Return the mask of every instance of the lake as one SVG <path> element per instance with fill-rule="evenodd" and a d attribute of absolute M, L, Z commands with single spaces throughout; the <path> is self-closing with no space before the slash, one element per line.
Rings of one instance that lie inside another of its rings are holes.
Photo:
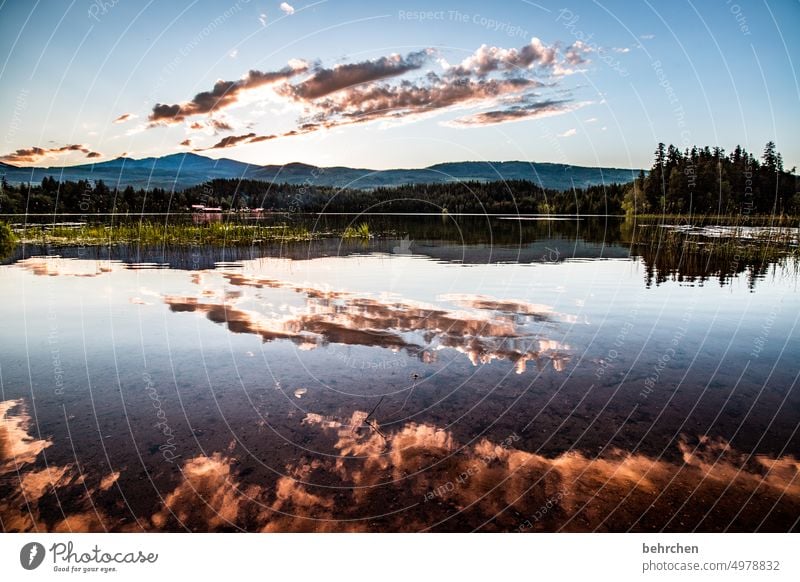
<path fill-rule="evenodd" d="M 312 230 L 323 234 L 344 223 L 367 222 L 375 237 L 359 239 L 320 237 L 310 242 L 237 247 L 17 247 L 0 266 L 0 414 L 0 517 L 4 531 L 794 531 L 800 518 L 800 392 L 800 354 L 797 229 L 726 230 L 715 225 L 633 224 L 617 218 L 447 216 L 304 217 Z"/>

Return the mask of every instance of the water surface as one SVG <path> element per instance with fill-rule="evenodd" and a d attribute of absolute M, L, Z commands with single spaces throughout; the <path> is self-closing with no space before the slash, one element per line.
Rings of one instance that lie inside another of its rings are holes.
<path fill-rule="evenodd" d="M 660 244 L 630 245 L 630 225 L 614 219 L 528 220 L 454 217 L 362 217 L 379 236 L 366 240 L 319 239 L 309 243 L 237 248 L 19 247 L 0 269 L 0 381 L 0 490 L 0 518 L 5 531 L 219 531 L 652 531 L 785 531 L 797 528 L 800 498 L 797 377 L 800 372 L 798 265 L 792 247 L 752 252 L 752 231 L 740 239 L 723 229 L 684 233 L 727 242 L 723 250 L 700 251 Z M 316 230 L 325 230 L 347 217 L 313 219 Z"/>

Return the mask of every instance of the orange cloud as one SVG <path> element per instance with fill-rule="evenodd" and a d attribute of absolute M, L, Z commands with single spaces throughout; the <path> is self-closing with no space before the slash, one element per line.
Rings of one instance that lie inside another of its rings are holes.
<path fill-rule="evenodd" d="M 135 119 L 139 117 L 134 114 L 130 113 L 125 113 L 120 115 L 120 116 L 113 120 L 113 123 L 118 124 L 120 124 L 130 120 Z"/>
<path fill-rule="evenodd" d="M 300 74 L 308 69 L 308 65 L 304 62 L 297 61 L 278 71 L 266 72 L 251 70 L 242 79 L 235 81 L 218 80 L 211 91 L 207 91 L 196 94 L 190 101 L 179 104 L 156 104 L 148 118 L 152 125 L 173 124 L 181 122 L 188 117 L 210 113 L 229 107 L 237 102 L 242 93 L 256 88 L 277 83 Z"/>
<path fill-rule="evenodd" d="M 43 148 L 34 146 L 30 148 L 18 149 L 14 152 L 0 157 L 0 160 L 6 162 L 28 164 L 36 163 L 46 158 L 72 152 L 80 152 L 86 154 L 87 158 L 101 157 L 100 153 L 92 151 L 86 146 L 81 144 L 71 144 L 55 148 Z"/>
<path fill-rule="evenodd" d="M 308 79 L 296 85 L 286 84 L 279 88 L 279 93 L 303 100 L 313 100 L 347 88 L 391 77 L 398 76 L 410 71 L 420 69 L 431 53 L 428 49 L 402 56 L 397 54 L 373 60 L 356 63 L 339 65 L 329 69 L 319 69 Z"/>

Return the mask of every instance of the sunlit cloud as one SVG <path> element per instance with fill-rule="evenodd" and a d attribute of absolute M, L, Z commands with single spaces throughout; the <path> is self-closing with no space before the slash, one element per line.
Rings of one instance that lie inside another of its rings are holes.
<path fill-rule="evenodd" d="M 462 61 L 458 66 L 447 66 L 445 62 L 447 74 L 454 76 L 468 76 L 472 75 L 485 76 L 492 72 L 501 71 L 519 72 L 536 66 L 545 67 L 552 66 L 556 61 L 556 51 L 555 47 L 544 45 L 540 39 L 534 37 L 530 43 L 520 48 L 505 49 L 493 46 L 483 45 L 476 50 L 474 54 Z"/>
<path fill-rule="evenodd" d="M 308 66 L 304 61 L 293 61 L 293 64 L 277 71 L 265 72 L 254 70 L 249 71 L 243 78 L 236 81 L 217 81 L 212 90 L 199 93 L 193 97 L 190 101 L 179 104 L 156 104 L 148 118 L 152 125 L 165 125 L 179 123 L 188 117 L 211 113 L 229 107 L 238 101 L 241 93 L 260 87 L 275 84 L 297 75 L 307 70 Z"/>
<path fill-rule="evenodd" d="M 407 120 L 416 116 L 423 116 L 453 108 L 492 103 L 504 95 L 520 94 L 539 85 L 536 81 L 518 78 L 506 79 L 460 79 L 454 82 L 431 73 L 420 83 L 404 82 L 397 86 L 378 84 L 362 88 L 355 88 L 341 93 L 333 98 L 315 104 L 318 113 L 306 120 L 305 130 L 310 130 L 371 121 L 378 119 L 402 119 Z"/>
<path fill-rule="evenodd" d="M 287 84 L 279 87 L 279 93 L 302 100 L 314 100 L 344 89 L 371 82 L 401 75 L 410 71 L 420 69 L 432 52 L 427 50 L 410 53 L 404 57 L 397 54 L 373 60 L 341 65 L 331 68 L 323 68 L 316 70 L 310 78 L 298 84 L 293 85 Z"/>
<path fill-rule="evenodd" d="M 87 158 L 94 158 L 101 157 L 101 153 L 90 150 L 87 146 L 80 144 L 71 144 L 55 148 L 47 148 L 35 147 L 18 149 L 11 153 L 0 156 L 0 160 L 11 163 L 30 164 L 37 163 L 43 160 L 70 153 L 77 152 L 85 154 Z"/>
<path fill-rule="evenodd" d="M 218 119 L 211 119 L 209 122 L 209 126 L 213 128 L 214 130 L 219 131 L 232 131 L 233 128 L 227 121 Z"/>
<path fill-rule="evenodd" d="M 274 139 L 280 136 L 276 135 L 258 135 L 252 132 L 246 134 L 235 136 L 228 136 L 220 140 L 213 145 L 207 148 L 199 148 L 194 151 L 203 151 L 217 149 L 223 149 L 233 147 L 242 144 L 256 143 Z"/>
<path fill-rule="evenodd" d="M 456 126 L 473 126 L 490 125 L 515 121 L 520 121 L 562 114 L 571 110 L 570 102 L 563 100 L 549 100 L 545 101 L 527 103 L 520 105 L 513 105 L 505 108 L 476 113 L 453 120 L 447 125 Z"/>
<path fill-rule="evenodd" d="M 294 7 L 286 2 L 282 2 L 280 5 L 280 10 L 284 13 L 288 15 L 292 15 L 295 11 Z"/>
<path fill-rule="evenodd" d="M 565 52 L 565 60 L 571 65 L 577 65 L 586 63 L 587 61 L 586 55 L 594 51 L 593 47 L 579 40 L 572 44 Z"/>
<path fill-rule="evenodd" d="M 136 119 L 138 116 L 132 113 L 125 113 L 120 115 L 120 116 L 113 120 L 113 123 L 118 124 L 124 123 L 130 120 Z"/>
<path fill-rule="evenodd" d="M 574 43 L 562 54 L 557 44 L 547 45 L 535 37 L 518 49 L 484 45 L 457 64 L 450 65 L 432 48 L 327 67 L 309 64 L 306 60 L 292 59 L 284 69 L 268 73 L 252 70 L 239 81 L 218 81 L 210 91 L 202 92 L 187 102 L 176 104 L 156 104 L 149 117 L 150 126 L 176 124 L 195 116 L 212 114 L 237 104 L 253 106 L 249 118 L 238 124 L 254 131 L 227 137 L 195 151 L 226 148 L 280 138 L 313 133 L 344 126 L 379 121 L 389 124 L 408 123 L 454 110 L 478 109 L 474 112 L 444 123 L 451 126 L 470 127 L 536 119 L 572 111 L 583 105 L 574 102 L 566 89 L 558 89 L 559 97 L 540 96 L 536 90 L 556 90 L 563 76 L 576 72 L 571 66 L 586 62 L 586 55 L 594 50 L 580 41 Z M 284 113 L 297 113 L 294 129 L 258 134 L 255 120 L 263 118 L 267 102 Z M 229 131 L 235 128 L 227 121 L 213 119 L 206 122 L 192 120 L 188 128 L 195 130 Z M 443 67 L 444 71 L 424 70 L 427 64 Z M 262 87 L 271 89 L 263 93 L 254 91 Z"/>

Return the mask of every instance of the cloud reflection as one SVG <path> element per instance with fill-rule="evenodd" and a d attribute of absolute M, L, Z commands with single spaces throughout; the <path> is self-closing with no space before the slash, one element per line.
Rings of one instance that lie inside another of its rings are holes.
<path fill-rule="evenodd" d="M 620 531 L 697 530 L 787 531 L 800 511 L 800 463 L 791 455 L 777 458 L 739 453 L 721 439 L 681 437 L 678 447 L 683 459 L 675 462 L 613 448 L 597 458 L 573 450 L 551 458 L 519 449 L 523 437 L 514 434 L 503 440 L 480 438 L 470 443 L 459 443 L 450 431 L 428 423 L 408 423 L 386 434 L 363 410 L 341 419 L 309 412 L 302 423 L 314 444 L 332 443 L 331 455 L 290 456 L 276 478 L 272 473 L 256 479 L 241 471 L 241 461 L 231 449 L 187 459 L 175 483 L 166 487 L 150 514 L 137 517 L 143 528 L 155 531 L 417 531 L 430 528 L 443 531 L 468 531 L 478 528 L 493 531 Z M 79 476 L 71 465 L 39 467 L 40 453 L 54 443 L 30 437 L 30 420 L 21 401 L 0 402 L 4 430 L 0 434 L 2 457 L 0 516 L 5 531 L 77 531 L 132 530 L 120 517 L 121 504 L 99 503 L 103 491 L 118 481 L 120 474 Z M 44 513 L 55 501 L 59 511 Z M 87 489 L 86 482 L 100 483 Z"/>
<path fill-rule="evenodd" d="M 287 315 L 267 314 L 238 307 L 236 301 L 239 297 L 228 292 L 222 300 L 218 291 L 203 288 L 197 296 L 165 296 L 164 300 L 173 312 L 194 312 L 204 314 L 211 322 L 226 325 L 231 332 L 260 335 L 264 341 L 289 340 L 304 349 L 312 349 L 330 344 L 360 345 L 402 351 L 425 362 L 435 362 L 437 351 L 451 349 L 465 354 L 474 365 L 487 364 L 494 360 L 504 360 L 514 363 L 517 373 L 523 373 L 532 360 L 540 370 L 549 361 L 557 371 L 563 371 L 569 358 L 569 346 L 543 336 L 542 331 L 529 329 L 529 324 L 547 320 L 557 315 L 549 307 L 516 301 L 501 301 L 481 296 L 446 296 L 450 300 L 468 309 L 448 310 L 435 305 L 396 299 L 378 299 L 345 292 L 300 285 L 278 280 L 250 277 L 237 273 L 224 275 L 227 281 L 236 286 L 291 290 L 304 296 L 305 305 Z"/>

